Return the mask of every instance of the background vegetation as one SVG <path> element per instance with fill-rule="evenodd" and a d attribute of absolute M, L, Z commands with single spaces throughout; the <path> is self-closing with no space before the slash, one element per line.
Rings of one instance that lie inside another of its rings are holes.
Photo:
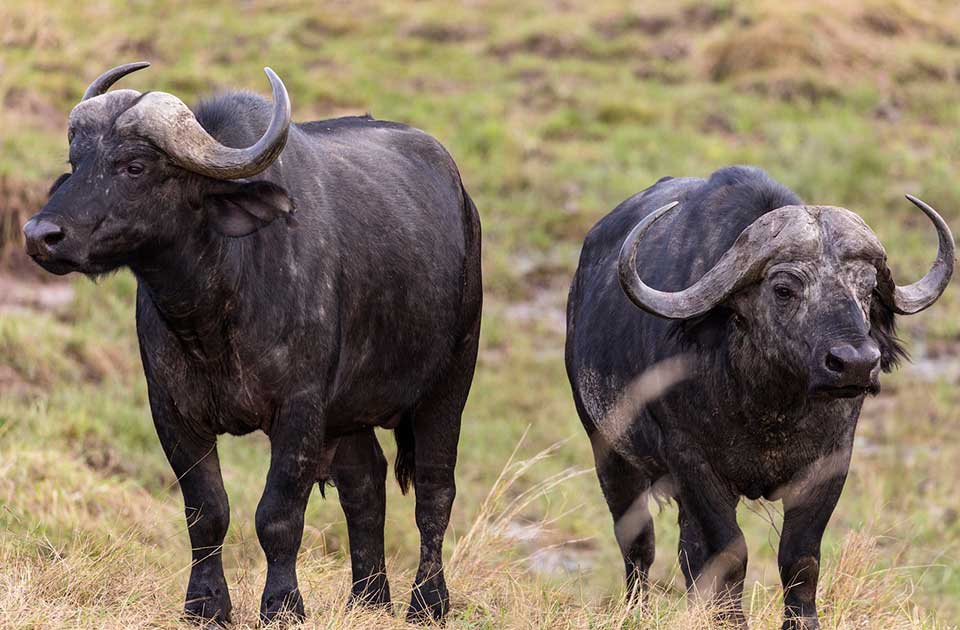
<path fill-rule="evenodd" d="M 658 514 L 657 598 L 645 613 L 623 608 L 620 562 L 608 514 L 592 471 L 592 457 L 572 405 L 562 363 L 565 293 L 586 230 L 618 202 L 664 175 L 703 176 L 726 164 L 758 163 L 810 202 L 843 205 L 861 214 L 884 241 L 900 282 L 919 278 L 935 252 L 935 236 L 924 218 L 901 197 L 907 191 L 930 201 L 960 232 L 960 188 L 953 173 L 960 157 L 960 5 L 946 0 L 685 1 L 469 0 L 462 2 L 166 2 L 102 0 L 84 3 L 7 0 L 0 4 L 0 393 L 0 627 L 175 627 L 190 565 L 179 492 L 152 430 L 132 319 L 135 281 L 122 272 L 96 285 L 82 278 L 56 282 L 37 274 L 20 252 L 19 225 L 42 204 L 46 187 L 64 169 L 66 116 L 92 77 L 118 63 L 147 58 L 155 66 L 124 81 L 125 87 L 172 91 L 188 101 L 232 86 L 266 92 L 261 67 L 270 64 L 286 82 L 298 121 L 364 112 L 418 126 L 438 137 L 456 158 L 483 217 L 486 300 L 480 364 L 465 416 L 454 518 L 448 538 L 454 628 L 562 628 L 703 627 L 702 611 L 686 608 L 676 564 L 676 509 L 665 505 Z M 959 290 L 953 286 L 934 309 L 901 322 L 914 362 L 885 380 L 883 394 L 866 402 L 849 481 L 824 542 L 823 617 L 826 628 L 954 628 L 960 618 L 960 439 Z M 220 453 L 233 513 L 225 554 L 238 623 L 254 625 L 265 570 L 252 523 L 269 456 L 264 438 L 223 439 Z M 403 626 L 399 618 L 375 618 L 342 608 L 349 586 L 345 526 L 334 491 L 310 501 L 300 572 L 311 623 L 321 627 Z M 741 510 L 751 556 L 746 602 L 754 627 L 776 627 L 780 611 L 776 556 L 779 505 L 747 501 Z M 418 553 L 412 501 L 390 487 L 388 497 L 388 567 L 398 605 L 405 600 Z"/>

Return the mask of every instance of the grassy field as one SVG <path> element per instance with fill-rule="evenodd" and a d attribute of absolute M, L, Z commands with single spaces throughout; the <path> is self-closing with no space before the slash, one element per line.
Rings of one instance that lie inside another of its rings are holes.
<path fill-rule="evenodd" d="M 19 252 L 18 227 L 41 204 L 46 186 L 66 168 L 65 117 L 89 81 L 111 65 L 147 58 L 155 66 L 123 81 L 126 87 L 172 91 L 188 101 L 230 86 L 266 92 L 262 66 L 271 65 L 286 82 L 297 121 L 364 112 L 424 128 L 449 147 L 480 210 L 484 228 L 485 313 L 478 375 L 465 413 L 454 515 L 447 539 L 454 628 L 702 628 L 704 612 L 685 605 L 676 560 L 676 509 L 665 505 L 658 514 L 657 593 L 648 611 L 631 611 L 622 605 L 622 566 L 562 365 L 565 293 L 586 230 L 618 202 L 664 175 L 704 176 L 729 163 L 759 164 L 811 202 L 845 206 L 861 214 L 883 240 L 901 284 L 919 277 L 935 253 L 936 239 L 926 220 L 901 197 L 908 192 L 928 200 L 960 231 L 960 185 L 954 176 L 960 157 L 960 5 L 943 0 L 821 0 L 785 4 L 776 0 L 624 3 L 608 0 L 293 3 L 276 0 L 229 2 L 48 2 L 8 0 L 0 4 L 0 457 L 0 627 L 175 627 L 189 570 L 188 544 L 177 486 L 153 432 L 134 335 L 132 276 L 122 272 L 96 285 L 82 278 L 56 284 L 37 275 Z M 825 538 L 821 617 L 826 628 L 956 628 L 960 618 L 960 361 L 960 291 L 953 286 L 933 309 L 900 322 L 915 363 L 884 380 L 884 393 L 865 404 L 849 481 Z M 225 554 L 238 624 L 254 624 L 265 571 L 252 520 L 269 461 L 265 437 L 223 438 L 220 454 L 233 514 Z M 403 627 L 400 618 L 376 618 L 343 608 L 349 588 L 345 524 L 333 491 L 310 500 L 300 573 L 310 622 L 318 627 Z M 748 501 L 740 508 L 751 557 L 745 605 L 755 628 L 779 627 L 780 597 L 775 563 L 779 505 Z M 388 568 L 398 606 L 406 599 L 419 547 L 412 500 L 388 489 Z"/>

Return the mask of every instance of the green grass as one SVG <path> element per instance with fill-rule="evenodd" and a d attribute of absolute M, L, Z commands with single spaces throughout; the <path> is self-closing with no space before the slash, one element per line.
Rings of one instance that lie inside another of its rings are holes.
<path fill-rule="evenodd" d="M 127 87 L 173 91 L 187 101 L 229 87 L 266 91 L 262 67 L 269 64 L 285 80 L 298 121 L 364 112 L 418 126 L 440 139 L 455 157 L 483 218 L 485 301 L 480 365 L 465 416 L 450 548 L 475 524 L 486 493 L 523 434 L 522 457 L 562 441 L 562 446 L 514 487 L 515 493 L 569 467 L 590 467 L 593 459 L 572 405 L 562 361 L 564 295 L 586 230 L 617 203 L 664 175 L 703 176 L 726 164 L 757 163 L 810 202 L 843 205 L 861 214 L 884 242 L 898 280 L 919 278 L 935 252 L 935 234 L 902 193 L 920 195 L 960 226 L 958 70 L 960 66 L 960 11 L 949 2 L 881 0 L 812 3 L 805 10 L 774 2 L 647 3 L 633 11 L 612 0 L 543 3 L 494 0 L 474 3 L 395 2 L 301 3 L 260 0 L 243 3 L 42 3 L 12 0 L 0 6 L 0 175 L 31 190 L 43 189 L 64 169 L 66 116 L 89 81 L 108 66 L 145 58 L 155 66 L 122 81 Z M 98 284 L 76 279 L 74 302 L 62 313 L 0 310 L 0 533 L 6 545 L 105 553 L 135 580 L 164 575 L 162 587 L 129 595 L 162 607 L 160 618 L 175 616 L 186 577 L 187 547 L 176 487 L 152 429 L 134 335 L 132 277 L 124 272 Z M 863 530 L 876 538 L 875 568 L 909 593 L 904 614 L 953 624 L 960 615 L 958 391 L 951 375 L 925 378 L 908 369 L 886 378 L 884 396 L 866 403 L 848 485 L 825 538 L 825 558 L 837 567 L 849 532 Z M 601 627 L 602 607 L 622 591 L 619 559 L 608 514 L 592 472 L 569 480 L 516 515 L 523 523 L 555 519 L 532 544 L 517 540 L 505 557 L 521 559 L 542 546 L 583 538 L 568 554 L 590 563 L 577 573 L 519 573 L 532 601 L 545 607 L 537 623 L 556 626 L 565 615 L 583 627 Z M 232 579 L 254 596 L 263 572 L 252 521 L 268 462 L 264 437 L 222 439 L 221 454 L 233 515 L 227 550 Z M 344 581 L 345 527 L 334 492 L 310 501 L 305 560 Z M 931 311 L 900 321 L 908 345 L 953 353 L 960 335 L 960 300 L 954 286 Z M 387 542 L 391 567 L 408 575 L 418 555 L 412 501 L 391 487 L 388 498 Z M 758 504 L 740 510 L 750 546 L 750 582 L 776 585 L 776 535 Z M 677 584 L 675 508 L 667 506 L 657 516 L 658 556 L 653 575 L 664 585 Z M 499 627 L 512 599 L 460 600 L 458 627 Z M 24 212 L 10 198 L 0 200 L 0 211 Z M 97 599 L 74 604 L 93 616 Z M 547 603 L 543 592 L 566 598 Z"/>

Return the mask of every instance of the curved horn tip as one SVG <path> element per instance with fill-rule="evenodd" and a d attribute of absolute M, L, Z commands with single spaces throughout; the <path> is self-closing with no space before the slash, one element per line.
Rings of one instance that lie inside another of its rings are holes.
<path fill-rule="evenodd" d="M 291 106 L 290 107 L 289 97 L 285 85 L 278 75 L 269 67 L 264 67 L 264 71 L 267 76 L 273 90 L 274 100 L 279 100 L 281 97 L 285 102 L 285 108 L 289 117 Z"/>
<path fill-rule="evenodd" d="M 644 231 L 650 227 L 666 214 L 674 208 L 679 205 L 680 201 L 673 201 L 655 210 L 637 224 L 633 229 L 627 239 L 627 243 L 631 241 L 631 237 L 637 232 L 642 230 Z"/>
<path fill-rule="evenodd" d="M 674 201 L 662 207 L 657 211 L 658 215 L 661 215 L 672 209 L 681 203 L 678 201 Z"/>
<path fill-rule="evenodd" d="M 679 205 L 680 201 L 673 201 L 653 211 L 633 227 L 621 247 L 621 257 L 628 252 L 632 252 L 635 257 L 635 250 L 639 242 L 639 233 L 644 232 L 648 229 L 668 212 Z"/>
<path fill-rule="evenodd" d="M 910 194 L 905 194 L 905 198 L 923 211 L 929 216 L 931 213 L 942 220 L 942 218 L 934 208 L 919 198 Z"/>
<path fill-rule="evenodd" d="M 131 62 L 119 65 L 111 69 L 109 72 L 119 71 L 122 70 L 129 73 L 135 71 L 143 69 L 151 66 L 151 63 L 147 61 L 138 61 L 136 62 Z"/>
<path fill-rule="evenodd" d="M 942 294 L 951 279 L 955 262 L 955 245 L 953 236 L 949 227 L 937 211 L 924 201 L 907 193 L 904 197 L 924 212 L 934 225 L 938 234 L 938 254 L 932 266 L 922 279 L 910 285 L 902 287 L 894 284 L 893 302 L 892 306 L 895 312 L 906 315 L 914 314 L 932 305 Z"/>
<path fill-rule="evenodd" d="M 943 223 L 943 225 L 949 232 L 949 228 L 938 211 L 918 197 L 909 194 L 905 194 L 905 198 L 920 209 L 929 217 L 935 220 L 935 223 Z"/>
<path fill-rule="evenodd" d="M 905 194 L 905 198 L 913 204 L 918 207 L 922 210 L 926 211 L 925 207 L 927 204 L 918 198 L 910 194 Z"/>
<path fill-rule="evenodd" d="M 145 61 L 139 61 L 120 65 L 110 69 L 103 73 L 92 82 L 87 88 L 81 98 L 82 101 L 104 94 L 112 85 L 125 76 L 150 66 L 151 64 Z"/>
<path fill-rule="evenodd" d="M 264 67 L 264 71 L 269 80 L 271 84 L 275 86 L 279 84 L 285 91 L 285 87 L 283 82 L 273 69 L 269 67 Z"/>

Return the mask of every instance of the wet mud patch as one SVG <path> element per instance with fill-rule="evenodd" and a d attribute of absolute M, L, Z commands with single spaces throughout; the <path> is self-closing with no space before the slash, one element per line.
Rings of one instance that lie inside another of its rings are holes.
<path fill-rule="evenodd" d="M 583 573 L 592 569 L 595 564 L 596 546 L 591 539 L 559 540 L 541 524 L 522 521 L 512 521 L 506 528 L 503 536 L 515 544 L 516 548 L 523 556 L 522 563 L 532 572 L 543 575 L 558 576 Z"/>
<path fill-rule="evenodd" d="M 505 314 L 510 320 L 533 326 L 539 326 L 561 338 L 565 333 L 566 322 L 565 313 L 565 294 L 549 289 L 538 289 L 531 294 L 528 299 L 512 302 L 505 308 Z"/>
<path fill-rule="evenodd" d="M 566 304 L 572 272 L 569 267 L 576 259 L 567 260 L 562 251 L 556 249 L 546 254 L 524 254 L 513 257 L 513 268 L 521 280 L 520 285 L 524 287 L 523 294 L 510 301 L 505 310 L 507 316 L 512 320 L 531 326 L 535 326 L 551 335 L 548 346 L 554 346 L 553 340 L 558 339 L 561 347 L 566 328 Z"/>

